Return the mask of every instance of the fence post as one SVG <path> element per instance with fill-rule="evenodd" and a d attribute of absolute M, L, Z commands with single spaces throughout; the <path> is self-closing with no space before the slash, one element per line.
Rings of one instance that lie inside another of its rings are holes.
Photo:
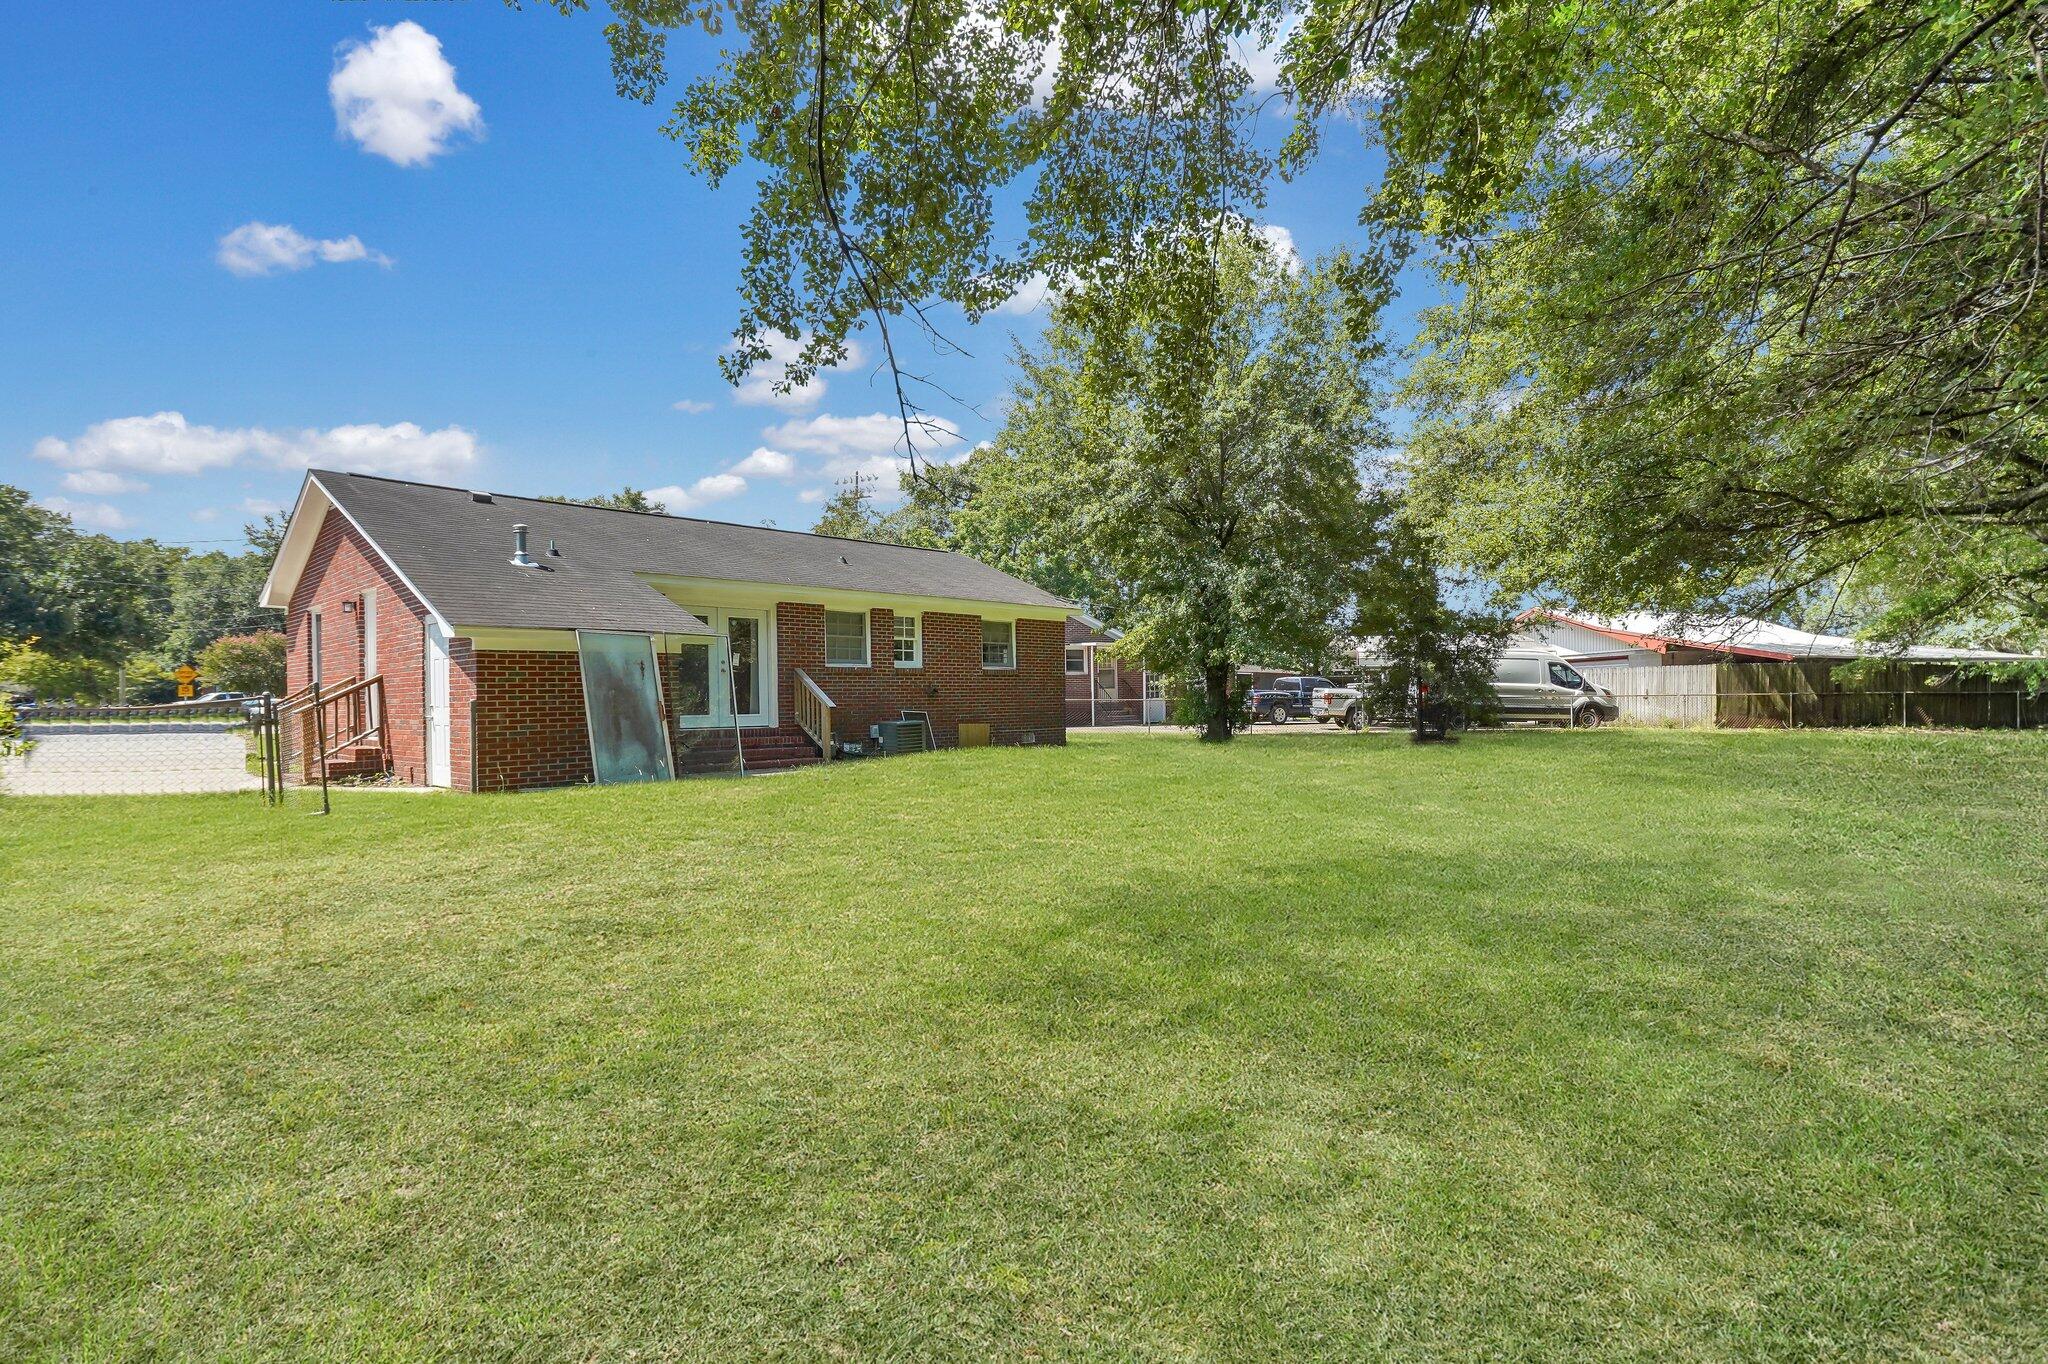
<path fill-rule="evenodd" d="M 321 700 L 319 684 L 316 680 L 313 685 L 312 707 L 314 712 L 321 794 L 321 815 L 330 814 L 326 730 L 324 720 L 325 707 Z"/>

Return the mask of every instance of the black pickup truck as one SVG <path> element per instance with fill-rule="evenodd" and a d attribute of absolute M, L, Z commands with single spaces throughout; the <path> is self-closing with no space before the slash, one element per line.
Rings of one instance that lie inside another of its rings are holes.
<path fill-rule="evenodd" d="M 1255 718 L 1282 725 L 1298 715 L 1361 729 L 1364 719 L 1362 694 L 1354 688 L 1344 687 L 1319 676 L 1281 676 L 1270 687 L 1253 689 L 1248 695 L 1247 706 Z"/>

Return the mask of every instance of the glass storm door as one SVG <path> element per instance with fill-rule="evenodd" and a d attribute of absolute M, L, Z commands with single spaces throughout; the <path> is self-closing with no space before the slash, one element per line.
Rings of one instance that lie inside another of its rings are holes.
<path fill-rule="evenodd" d="M 677 647 L 679 683 L 677 715 L 682 728 L 707 728 L 771 724 L 772 678 L 768 654 L 768 612 L 685 605 L 685 609 L 708 624 L 717 636 L 708 640 L 686 639 Z"/>
<path fill-rule="evenodd" d="M 733 715 L 740 724 L 761 723 L 766 708 L 762 699 L 765 682 L 762 648 L 763 624 L 759 616 L 751 613 L 729 612 L 725 623 L 731 658 L 731 703 Z"/>
<path fill-rule="evenodd" d="M 676 660 L 676 713 L 679 726 L 685 729 L 729 728 L 732 724 L 728 688 L 723 684 L 727 671 L 726 642 L 722 637 L 684 637 L 671 644 Z M 692 613 L 708 621 L 708 613 L 693 608 Z"/>
<path fill-rule="evenodd" d="M 650 635 L 578 631 L 578 643 L 595 781 L 602 784 L 668 779 L 672 774 L 661 704 L 657 658 Z"/>

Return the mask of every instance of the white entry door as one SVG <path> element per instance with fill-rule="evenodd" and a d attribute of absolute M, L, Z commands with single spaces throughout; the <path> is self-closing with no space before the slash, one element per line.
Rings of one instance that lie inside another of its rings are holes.
<path fill-rule="evenodd" d="M 444 788 L 451 783 L 449 709 L 449 668 L 448 639 L 436 622 L 430 620 L 426 626 L 425 735 L 427 785 Z"/>

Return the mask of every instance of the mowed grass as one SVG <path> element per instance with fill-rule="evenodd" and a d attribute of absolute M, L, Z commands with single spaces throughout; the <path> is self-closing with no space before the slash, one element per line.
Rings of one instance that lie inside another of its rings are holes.
<path fill-rule="evenodd" d="M 1181 739 L 1078 737 L 1067 750 L 951 752 L 758 780 L 472 798 L 339 792 L 329 820 L 233 797 L 0 801 L 0 1357 L 11 1359 L 1341 1359 L 2042 1358 L 2048 1330 L 2048 741 L 2003 734 L 1705 733 L 1494 734 L 1426 748 L 1384 735 L 1263 738 L 1216 751 Z"/>

